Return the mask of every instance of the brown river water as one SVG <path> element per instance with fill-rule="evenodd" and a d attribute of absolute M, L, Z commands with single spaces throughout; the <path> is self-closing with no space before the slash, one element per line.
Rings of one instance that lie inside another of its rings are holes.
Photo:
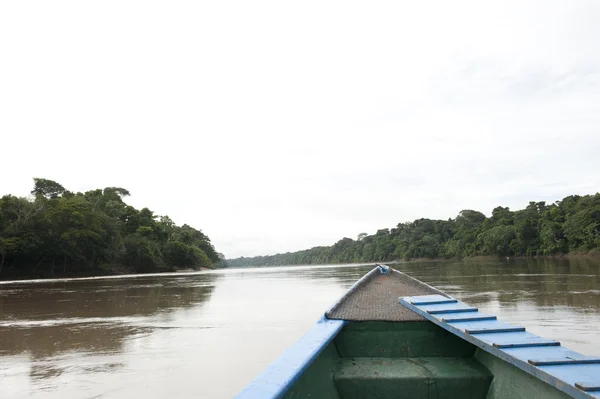
<path fill-rule="evenodd" d="M 285 349 L 303 335 L 333 302 L 373 266 L 308 266 L 223 270 L 197 273 L 123 278 L 71 280 L 0 284 L 0 398 L 96 399 L 101 398 L 231 398 Z M 563 345 L 590 355 L 600 355 L 600 262 L 580 259 L 571 261 L 441 262 L 402 264 L 395 267 L 508 322 L 525 326 L 533 333 L 561 341 Z"/>

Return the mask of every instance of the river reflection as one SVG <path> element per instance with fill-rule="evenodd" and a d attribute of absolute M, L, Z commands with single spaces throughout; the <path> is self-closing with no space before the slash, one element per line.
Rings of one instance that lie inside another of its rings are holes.
<path fill-rule="evenodd" d="M 158 330 L 179 328 L 196 329 L 205 327 L 194 322 L 194 318 L 180 320 L 186 309 L 200 308 L 209 298 L 220 275 L 212 274 L 195 275 L 192 281 L 185 277 L 164 279 L 148 278 L 99 280 L 7 285 L 0 286 L 0 375 L 3 382 L 0 388 L 1 397 L 47 396 L 53 393 L 58 397 L 65 388 L 73 391 L 72 397 L 84 397 L 94 384 L 79 385 L 80 392 L 66 385 L 80 376 L 93 383 L 94 374 L 113 374 L 127 370 L 127 363 L 122 355 L 130 351 L 129 346 Z"/>
<path fill-rule="evenodd" d="M 156 276 L 127 279 L 71 281 L 0 285 L 0 398 L 154 398 L 177 397 L 228 398 L 234 395 L 258 373 L 304 333 L 340 295 L 372 266 L 315 266 L 227 270 L 182 276 Z M 532 332 L 561 341 L 564 345 L 591 355 L 600 355 L 600 338 L 596 332 L 600 325 L 600 267 L 598 262 L 586 260 L 539 261 L 455 262 L 401 264 L 398 268 L 509 322 L 526 326 Z"/>
<path fill-rule="evenodd" d="M 119 352 L 129 335 L 142 334 L 156 328 L 176 328 L 172 324 L 175 311 L 200 305 L 209 298 L 219 275 L 208 275 L 196 276 L 193 284 L 183 278 L 159 280 L 154 279 L 77 281 L 45 284 L 11 285 L 0 289 L 0 355 L 10 355 L 26 352 L 34 358 L 42 358 L 72 351 L 107 352 Z"/>

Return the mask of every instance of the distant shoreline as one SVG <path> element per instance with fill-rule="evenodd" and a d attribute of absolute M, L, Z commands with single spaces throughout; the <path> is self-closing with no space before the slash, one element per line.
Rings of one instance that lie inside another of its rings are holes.
<path fill-rule="evenodd" d="M 383 264 L 391 266 L 412 263 L 450 262 L 457 261 L 471 262 L 490 261 L 540 260 L 547 259 L 551 260 L 570 259 L 579 259 L 600 260 L 600 253 L 594 251 L 587 253 L 574 253 L 550 255 L 527 257 L 523 256 L 517 257 L 510 257 L 478 256 L 462 258 L 452 258 L 448 259 L 440 258 L 417 258 L 406 260 L 396 260 L 377 262 L 332 263 L 314 264 L 300 264 L 249 266 L 240 266 L 216 268 L 214 269 L 202 267 L 197 270 L 189 268 L 175 271 L 167 270 L 161 272 L 143 273 L 134 273 L 130 270 L 126 270 L 119 272 L 112 270 L 108 273 L 103 269 L 97 270 L 101 273 L 91 273 L 85 276 L 77 275 L 35 276 L 31 277 L 23 276 L 18 276 L 12 279 L 4 279 L 0 280 L 0 286 L 11 284 L 24 284 L 36 282 L 52 282 L 75 281 L 127 278 L 138 278 L 160 276 L 178 276 L 195 275 L 212 271 L 257 268 L 288 267 L 308 267 L 331 266 L 365 266 Z"/>
<path fill-rule="evenodd" d="M 590 252 L 586 253 L 572 253 L 548 255 L 526 256 L 510 256 L 506 257 L 490 256 L 482 256 L 484 255 L 460 258 L 451 258 L 447 259 L 443 258 L 417 258 L 405 260 L 398 260 L 390 262 L 380 262 L 385 264 L 387 263 L 391 264 L 392 262 L 399 263 L 433 262 L 432 261 L 438 262 L 447 261 L 492 261 L 496 260 L 500 261 L 505 260 L 522 260 L 533 259 L 537 260 L 542 259 L 565 259 L 572 258 L 579 259 L 583 258 L 592 259 L 600 259 L 600 252 Z"/>
<path fill-rule="evenodd" d="M 460 261 L 470 262 L 483 261 L 507 261 L 519 260 L 568 259 L 581 259 L 600 260 L 600 252 L 593 251 L 586 253 L 576 252 L 572 253 L 548 255 L 528 256 L 511 256 L 507 257 L 489 256 L 478 256 L 459 258 L 416 258 L 404 260 L 395 260 L 375 262 L 330 263 L 300 264 L 265 265 L 236 266 L 230 267 L 226 267 L 223 269 L 265 268 L 272 267 L 299 266 L 347 265 L 373 265 L 380 264 L 391 265 L 411 263 L 445 262 Z"/>

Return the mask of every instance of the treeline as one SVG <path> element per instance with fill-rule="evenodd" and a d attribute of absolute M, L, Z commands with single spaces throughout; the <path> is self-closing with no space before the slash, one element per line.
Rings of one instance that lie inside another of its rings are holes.
<path fill-rule="evenodd" d="M 157 216 L 147 208 L 138 210 L 123 201 L 130 194 L 126 189 L 114 187 L 75 193 L 68 191 L 60 184 L 51 180 L 35 178 L 31 199 L 6 195 L 0 198 L 0 279 L 29 276 L 80 275 L 109 274 L 126 272 L 143 273 L 148 272 L 171 271 L 180 268 L 214 267 L 221 259 L 206 235 L 188 225 L 178 226 L 167 216 Z"/>
<path fill-rule="evenodd" d="M 491 217 L 486 217 L 483 213 L 472 210 L 462 210 L 455 219 L 442 220 L 420 219 L 411 222 L 398 224 L 395 228 L 378 230 L 374 235 L 360 234 L 356 240 L 344 238 L 331 246 L 324 246 L 296 252 L 257 257 L 232 259 L 227 261 L 229 266 L 253 266 L 377 262 L 423 258 L 460 258 L 478 256 L 525 256 L 552 255 L 576 252 L 586 253 L 591 251 L 600 254 L 600 193 L 594 195 L 570 196 L 549 205 L 544 202 L 531 202 L 524 210 L 512 211 L 507 207 L 498 207 L 493 210 Z"/>

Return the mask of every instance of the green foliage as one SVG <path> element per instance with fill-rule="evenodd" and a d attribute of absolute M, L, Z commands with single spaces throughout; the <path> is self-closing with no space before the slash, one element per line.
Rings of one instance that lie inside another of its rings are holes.
<path fill-rule="evenodd" d="M 34 188 L 30 193 L 36 196 L 42 196 L 48 198 L 57 198 L 65 192 L 65 188 L 58 183 L 51 180 L 40 178 L 34 178 Z"/>
<path fill-rule="evenodd" d="M 514 226 L 504 225 L 499 225 L 491 228 L 481 234 L 481 236 L 483 243 L 481 255 L 496 255 L 505 256 L 514 254 L 515 245 L 514 247 L 513 245 L 515 238 L 515 230 Z"/>
<path fill-rule="evenodd" d="M 135 272 L 142 273 L 155 271 L 163 266 L 163 260 L 159 245 L 147 237 L 136 234 L 125 238 L 124 243 L 124 248 L 123 259 L 124 263 L 133 267 Z"/>
<path fill-rule="evenodd" d="M 457 258 L 477 256 L 529 256 L 562 254 L 574 251 L 580 252 L 595 251 L 600 247 L 600 194 L 583 196 L 570 196 L 551 205 L 541 202 L 530 202 L 525 209 L 513 212 L 508 207 L 496 207 L 489 218 L 480 212 L 472 210 L 462 210 L 455 219 L 443 220 L 419 219 L 412 222 L 398 224 L 395 228 L 378 230 L 373 236 L 361 232 L 355 241 L 346 237 L 329 247 L 317 247 L 303 251 L 265 256 L 227 260 L 227 266 L 249 266 L 367 262 L 379 262 L 404 259 L 425 258 Z"/>
<path fill-rule="evenodd" d="M 184 268 L 214 267 L 221 260 L 207 236 L 188 225 L 179 227 L 167 216 L 158 217 L 148 208 L 138 210 L 122 201 L 131 194 L 125 189 L 117 187 L 93 190 L 83 193 L 72 193 L 54 181 L 36 178 L 32 193 L 36 196 L 31 199 L 6 195 L 0 199 L 0 278 L 27 276 L 92 274 L 121 271 L 142 272 L 151 272 Z"/>
<path fill-rule="evenodd" d="M 202 267 L 209 267 L 212 263 L 206 254 L 201 249 L 196 246 L 190 245 L 180 241 L 170 241 L 165 248 L 165 260 L 171 265 L 182 268 L 191 268 L 198 269 Z"/>

